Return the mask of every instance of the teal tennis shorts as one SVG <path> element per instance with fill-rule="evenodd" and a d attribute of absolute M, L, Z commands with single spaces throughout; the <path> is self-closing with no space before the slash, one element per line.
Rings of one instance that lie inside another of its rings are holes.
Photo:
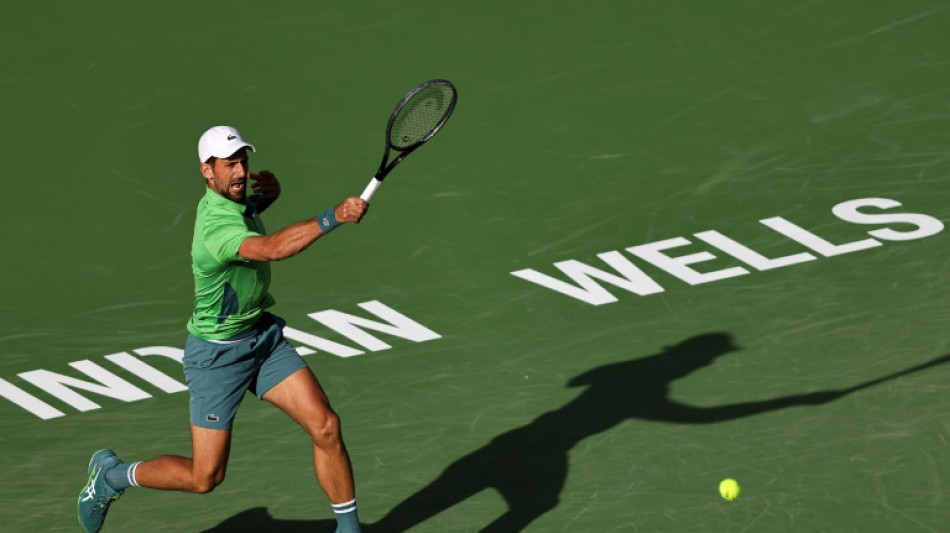
<path fill-rule="evenodd" d="M 306 365 L 294 348 L 283 338 L 282 329 L 285 324 L 284 320 L 265 312 L 261 319 L 253 329 L 223 341 L 208 341 L 189 334 L 186 343 L 183 365 L 190 394 L 190 420 L 195 426 L 212 429 L 231 429 L 237 411 L 246 392 L 250 391 L 260 398 L 269 390 Z"/>

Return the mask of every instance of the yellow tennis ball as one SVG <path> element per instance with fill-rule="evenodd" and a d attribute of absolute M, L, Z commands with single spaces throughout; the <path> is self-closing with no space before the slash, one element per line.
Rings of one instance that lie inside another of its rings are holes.
<path fill-rule="evenodd" d="M 728 478 L 723 480 L 722 480 L 719 486 L 719 492 L 723 498 L 729 501 L 734 501 L 740 496 L 740 487 L 738 483 L 735 479 Z"/>

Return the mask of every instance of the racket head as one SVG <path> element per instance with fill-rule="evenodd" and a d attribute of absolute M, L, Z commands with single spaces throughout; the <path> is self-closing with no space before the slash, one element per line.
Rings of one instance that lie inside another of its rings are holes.
<path fill-rule="evenodd" d="M 419 85 L 407 93 L 393 111 L 387 126 L 387 138 L 388 146 L 397 151 L 406 152 L 413 150 L 436 134 L 452 114 L 457 100 L 457 91 L 452 83 L 443 79 L 434 79 Z"/>

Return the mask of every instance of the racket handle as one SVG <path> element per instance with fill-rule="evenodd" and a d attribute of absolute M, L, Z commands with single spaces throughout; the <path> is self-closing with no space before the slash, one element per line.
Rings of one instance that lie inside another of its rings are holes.
<path fill-rule="evenodd" d="M 367 202 L 369 202 L 377 190 L 381 185 L 383 181 L 377 180 L 374 176 L 363 192 L 360 196 L 360 198 Z"/>

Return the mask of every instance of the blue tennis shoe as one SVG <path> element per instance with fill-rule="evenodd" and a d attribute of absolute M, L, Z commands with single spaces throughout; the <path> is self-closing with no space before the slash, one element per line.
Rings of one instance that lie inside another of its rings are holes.
<path fill-rule="evenodd" d="M 122 495 L 125 491 L 116 491 L 108 485 L 105 479 L 105 472 L 121 463 L 112 450 L 103 449 L 95 452 L 90 461 L 88 469 L 88 480 L 78 499 L 78 515 L 80 523 L 87 532 L 94 533 L 100 531 L 111 504 Z"/>

